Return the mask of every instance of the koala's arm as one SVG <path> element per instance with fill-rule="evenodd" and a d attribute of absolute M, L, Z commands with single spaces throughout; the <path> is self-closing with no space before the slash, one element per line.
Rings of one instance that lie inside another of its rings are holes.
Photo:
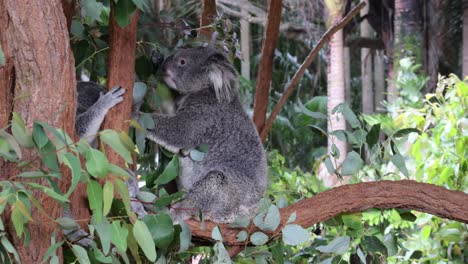
<path fill-rule="evenodd" d="M 75 126 L 77 133 L 80 138 L 86 138 L 90 144 L 94 141 L 101 125 L 106 115 L 111 108 L 117 104 L 123 101 L 123 95 L 126 90 L 118 86 L 113 88 L 108 92 L 106 94 L 102 94 L 96 102 L 84 112 L 77 115 L 76 119 Z"/>
<path fill-rule="evenodd" d="M 178 153 L 182 149 L 191 149 L 196 147 L 201 144 L 207 129 L 209 120 L 201 120 L 198 115 L 193 115 L 189 113 L 179 113 L 173 116 L 158 114 L 153 114 L 152 116 L 155 123 L 154 129 L 148 130 L 147 137 L 151 140 L 166 148 L 168 150 L 174 153 Z"/>

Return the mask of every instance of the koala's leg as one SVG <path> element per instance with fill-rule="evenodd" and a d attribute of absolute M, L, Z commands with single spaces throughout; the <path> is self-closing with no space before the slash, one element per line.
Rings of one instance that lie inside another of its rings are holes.
<path fill-rule="evenodd" d="M 244 198 L 249 189 L 243 188 L 237 184 L 230 182 L 228 178 L 220 172 L 216 171 L 212 171 L 203 178 L 194 184 L 192 189 L 187 194 L 185 200 L 175 204 L 171 210 L 173 217 L 177 220 L 184 220 L 198 214 L 199 210 L 202 210 L 204 217 L 215 222 L 222 223 L 226 223 L 233 222 L 238 215 L 245 215 L 251 212 L 242 209 L 247 206 L 253 207 L 257 204 L 252 202 L 250 205 L 246 205 Z"/>
<path fill-rule="evenodd" d="M 106 93 L 101 95 L 97 102 L 92 105 L 88 110 L 80 114 L 76 118 L 76 123 L 75 125 L 77 133 L 80 138 L 86 138 L 91 145 L 95 139 L 101 125 L 108 111 L 114 106 L 123 101 L 123 95 L 126 90 L 119 86 L 116 86 Z"/>

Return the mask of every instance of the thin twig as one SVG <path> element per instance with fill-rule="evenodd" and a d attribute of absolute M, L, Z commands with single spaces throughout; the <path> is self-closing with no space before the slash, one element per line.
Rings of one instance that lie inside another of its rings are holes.
<path fill-rule="evenodd" d="M 341 21 L 334 25 L 323 35 L 314 48 L 309 54 L 305 60 L 295 74 L 292 79 L 287 86 L 286 90 L 282 95 L 280 99 L 274 107 L 267 121 L 260 134 L 261 139 L 264 142 L 268 133 L 272 126 L 276 117 L 287 100 L 294 90 L 307 69 L 317 56 L 319 52 L 323 47 L 330 39 L 332 35 L 341 29 L 350 22 L 353 17 L 360 12 L 360 11 L 366 4 L 365 2 L 361 2 L 348 13 Z"/>

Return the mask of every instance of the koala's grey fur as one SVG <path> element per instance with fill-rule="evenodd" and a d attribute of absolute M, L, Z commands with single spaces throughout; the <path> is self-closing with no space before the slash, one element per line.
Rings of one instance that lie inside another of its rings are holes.
<path fill-rule="evenodd" d="M 91 145 L 93 145 L 100 127 L 105 117 L 105 116 L 112 107 L 123 101 L 123 95 L 126 90 L 119 86 L 113 87 L 108 93 L 103 86 L 93 82 L 77 82 L 78 103 L 76 115 L 75 128 L 77 133 L 80 138 L 86 138 Z"/>
<path fill-rule="evenodd" d="M 253 123 L 243 109 L 239 99 L 237 73 L 223 53 L 211 47 L 202 47 L 181 50 L 170 56 L 164 61 L 162 68 L 166 84 L 180 94 L 176 102 L 176 113 L 172 115 L 153 114 L 155 128 L 148 131 L 147 137 L 174 153 L 178 153 L 182 150 L 192 150 L 205 143 L 210 148 L 201 161 L 196 161 L 187 156 L 181 156 L 178 186 L 187 192 L 186 199 L 174 206 L 173 211 L 179 220 L 198 214 L 198 209 L 202 210 L 206 219 L 221 223 L 231 222 L 238 216 L 252 216 L 256 213 L 259 201 L 264 194 L 267 182 L 266 173 L 266 159 L 263 147 Z"/>

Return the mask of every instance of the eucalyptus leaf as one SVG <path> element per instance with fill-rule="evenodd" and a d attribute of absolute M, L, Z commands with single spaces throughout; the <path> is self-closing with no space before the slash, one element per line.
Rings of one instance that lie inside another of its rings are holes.
<path fill-rule="evenodd" d="M 76 244 L 75 244 L 73 245 L 72 246 L 72 250 L 75 255 L 77 258 L 80 264 L 91 264 L 90 260 L 89 259 L 88 255 L 85 249 L 82 247 Z"/>
<path fill-rule="evenodd" d="M 165 184 L 169 182 L 177 177 L 179 173 L 179 157 L 178 155 L 174 155 L 172 159 L 166 167 L 161 175 L 155 180 L 154 184 L 157 185 Z"/>
<path fill-rule="evenodd" d="M 151 261 L 156 261 L 156 256 L 157 258 L 155 247 L 155 245 L 150 232 L 148 228 L 144 222 L 137 220 L 134 225 L 133 230 L 133 234 L 135 239 L 147 258 Z"/>
<path fill-rule="evenodd" d="M 283 237 L 283 242 L 288 245 L 294 246 L 305 243 L 309 238 L 310 236 L 309 232 L 307 230 L 296 224 L 287 224 L 282 230 Z"/>
<path fill-rule="evenodd" d="M 85 165 L 88 172 L 93 176 L 97 178 L 104 178 L 107 176 L 109 169 L 109 162 L 104 154 L 96 149 L 90 148 L 86 154 L 86 161 Z"/>
<path fill-rule="evenodd" d="M 262 232 L 254 232 L 250 237 L 250 241 L 251 239 L 252 244 L 258 246 L 263 245 L 268 242 L 269 238 L 267 235 Z"/>
<path fill-rule="evenodd" d="M 348 236 L 344 236 L 342 237 L 337 237 L 331 241 L 328 245 L 316 247 L 316 251 L 317 250 L 324 253 L 332 253 L 340 255 L 345 253 L 348 249 L 350 245 L 350 237 Z"/>
<path fill-rule="evenodd" d="M 346 175 L 352 175 L 354 174 L 361 169 L 364 163 L 359 154 L 354 151 L 350 152 L 349 151 L 343 163 L 342 170 L 341 174 Z"/>

